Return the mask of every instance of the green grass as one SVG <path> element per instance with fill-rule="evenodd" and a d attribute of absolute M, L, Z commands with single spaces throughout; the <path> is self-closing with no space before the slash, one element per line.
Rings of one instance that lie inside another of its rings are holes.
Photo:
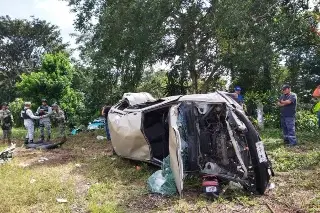
<path fill-rule="evenodd" d="M 48 151 L 41 151 L 27 150 L 20 148 L 26 130 L 20 129 L 14 129 L 13 133 L 18 146 L 15 152 L 13 160 L 0 166 L 0 212 L 109 212 L 233 212 L 271 212 L 270 207 L 275 212 L 320 212 L 320 178 L 319 133 L 298 133 L 299 146 L 294 148 L 283 147 L 280 130 L 267 129 L 261 133 L 267 151 L 275 169 L 276 176 L 270 181 L 276 183 L 276 189 L 266 192 L 265 196 L 256 196 L 239 189 L 228 189 L 218 200 L 212 201 L 201 195 L 201 183 L 198 177 L 190 177 L 185 182 L 185 189 L 181 200 L 179 196 L 165 197 L 148 193 L 146 181 L 149 176 L 159 168 L 144 163 L 128 160 L 115 156 L 111 156 L 112 150 L 109 142 L 96 140 L 97 135 L 103 135 L 103 131 L 92 133 L 82 133 L 76 136 L 68 138 L 68 142 L 59 149 Z M 57 203 L 56 198 L 68 199 L 68 203 Z M 46 157 L 49 161 L 37 162 L 41 157 Z M 54 128 L 53 135 L 57 137 L 57 132 Z M 138 164 L 142 170 L 135 169 Z M 6 146 L 0 145 L 0 149 Z"/>

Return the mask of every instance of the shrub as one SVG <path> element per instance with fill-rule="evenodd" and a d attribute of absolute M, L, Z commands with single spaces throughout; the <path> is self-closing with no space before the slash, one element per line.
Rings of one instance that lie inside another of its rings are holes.
<path fill-rule="evenodd" d="M 318 131 L 318 125 L 317 116 L 309 111 L 303 110 L 297 112 L 296 123 L 298 131 L 299 130 L 304 130 L 312 132 Z"/>
<path fill-rule="evenodd" d="M 264 121 L 265 127 L 270 128 L 280 128 L 280 114 L 278 113 L 269 113 L 264 115 Z"/>
<path fill-rule="evenodd" d="M 312 132 L 317 131 L 318 125 L 317 116 L 309 111 L 305 110 L 299 110 L 296 115 L 296 126 L 297 130 L 309 131 Z M 279 128 L 281 127 L 280 120 L 280 115 L 278 112 L 277 114 L 273 113 L 268 113 L 270 114 L 265 114 L 264 118 L 265 126 L 271 128 Z"/>
<path fill-rule="evenodd" d="M 22 98 L 16 98 L 13 102 L 9 103 L 9 108 L 12 113 L 14 120 L 14 122 L 15 126 L 19 127 L 23 126 L 23 118 L 22 120 L 20 113 L 21 115 L 21 111 L 23 108 L 24 102 Z"/>

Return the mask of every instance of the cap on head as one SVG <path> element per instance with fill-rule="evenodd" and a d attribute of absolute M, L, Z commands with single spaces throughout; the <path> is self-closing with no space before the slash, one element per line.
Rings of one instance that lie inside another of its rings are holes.
<path fill-rule="evenodd" d="M 284 84 L 282 87 L 282 90 L 289 89 L 292 87 L 288 84 Z"/>
<path fill-rule="evenodd" d="M 44 98 L 40 101 L 43 102 L 47 103 L 47 100 Z"/>
<path fill-rule="evenodd" d="M 8 103 L 4 102 L 3 104 L 2 102 L 2 106 L 8 106 Z"/>
<path fill-rule="evenodd" d="M 31 102 L 25 102 L 24 105 L 31 105 Z"/>
<path fill-rule="evenodd" d="M 242 90 L 240 86 L 237 86 L 233 89 L 236 91 L 241 91 Z"/>
<path fill-rule="evenodd" d="M 58 107 L 57 103 L 55 103 L 51 106 L 54 107 Z"/>

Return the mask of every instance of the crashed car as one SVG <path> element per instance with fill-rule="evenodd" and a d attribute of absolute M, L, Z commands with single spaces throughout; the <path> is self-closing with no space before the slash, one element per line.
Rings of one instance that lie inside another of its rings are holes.
<path fill-rule="evenodd" d="M 183 189 L 183 181 L 187 173 L 199 173 L 206 181 L 207 192 L 215 192 L 216 188 L 209 183 L 226 182 L 235 182 L 240 184 L 247 190 L 260 194 L 264 194 L 269 182 L 270 177 L 273 173 L 271 164 L 265 151 L 263 143 L 258 133 L 245 114 L 241 106 L 233 99 L 231 94 L 224 92 L 216 92 L 208 94 L 197 94 L 168 97 L 156 100 L 149 94 L 141 93 L 128 93 L 115 105 L 110 110 L 108 116 L 108 122 L 114 150 L 116 154 L 122 157 L 151 163 L 160 166 L 164 158 L 170 155 L 170 166 L 173 172 L 177 189 L 181 196 Z M 214 177 L 216 181 L 210 181 L 210 177 Z"/>

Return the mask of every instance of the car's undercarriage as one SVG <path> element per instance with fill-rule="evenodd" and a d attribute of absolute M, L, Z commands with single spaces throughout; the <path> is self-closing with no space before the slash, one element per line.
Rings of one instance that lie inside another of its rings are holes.
<path fill-rule="evenodd" d="M 183 179 L 186 174 L 199 174 L 203 179 L 203 186 L 212 189 L 217 186 L 232 181 L 240 184 L 247 190 L 261 194 L 265 192 L 271 175 L 273 175 L 272 168 L 265 151 L 259 135 L 255 128 L 238 104 L 225 93 L 221 92 L 207 94 L 194 94 L 185 96 L 169 97 L 156 101 L 145 101 L 131 106 L 126 98 L 112 108 L 109 118 L 114 148 L 118 155 L 136 160 L 140 160 L 163 166 L 164 159 L 170 158 L 170 166 L 174 172 L 175 180 L 179 193 L 181 194 Z"/>
<path fill-rule="evenodd" d="M 203 102 L 181 102 L 178 108 L 178 120 L 177 124 L 182 143 L 183 159 L 184 171 L 188 173 L 198 173 L 216 177 L 220 182 L 225 183 L 231 181 L 239 183 L 249 190 L 256 191 L 256 176 L 252 160 L 251 153 L 257 151 L 251 150 L 247 140 L 247 134 L 248 130 L 246 126 L 238 117 L 233 110 L 224 103 L 219 103 L 215 104 Z M 154 155 L 161 160 L 169 154 L 168 145 L 169 141 L 168 131 L 169 125 L 167 117 L 168 108 L 162 108 L 157 111 L 146 113 L 144 117 L 144 124 L 152 124 L 144 128 L 145 134 L 149 139 Z M 258 142 L 259 137 L 256 137 L 253 141 Z M 261 191 L 259 193 L 263 193 L 265 189 L 265 185 Z M 266 177 L 266 182 L 268 182 L 269 177 Z M 251 146 L 252 149 L 256 146 Z"/>

